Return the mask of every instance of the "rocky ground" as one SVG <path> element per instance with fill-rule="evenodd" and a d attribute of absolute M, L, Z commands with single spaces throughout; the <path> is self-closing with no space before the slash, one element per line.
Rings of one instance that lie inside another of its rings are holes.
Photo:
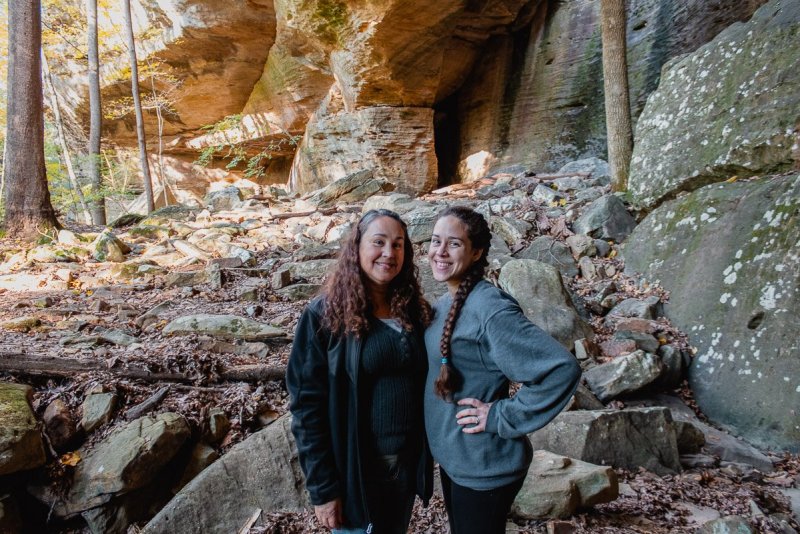
<path fill-rule="evenodd" d="M 703 525 L 704 532 L 796 532 L 799 494 L 798 457 L 765 454 L 710 427 L 692 409 L 691 393 L 682 379 L 693 352 L 685 336 L 659 314 L 668 292 L 625 273 L 619 244 L 637 223 L 617 197 L 609 194 L 603 161 L 576 162 L 553 175 L 503 174 L 466 185 L 449 187 L 419 199 L 389 192 L 389 185 L 362 172 L 299 200 L 273 188 L 247 194 L 232 187 L 209 195 L 203 208 L 170 207 L 143 218 L 119 221 L 109 229 L 68 226 L 55 241 L 31 248 L 7 239 L 0 242 L 0 382 L 26 384 L 31 390 L 16 389 L 0 400 L 30 396 L 33 418 L 19 424 L 32 439 L 23 447 L 0 431 L 0 450 L 12 450 L 10 461 L 0 453 L 0 529 L 63 531 L 137 531 L 152 513 L 209 463 L 286 412 L 287 397 L 281 378 L 299 313 L 318 288 L 336 253 L 338 242 L 365 208 L 387 207 L 403 214 L 419 258 L 423 257 L 436 212 L 446 203 L 461 202 L 476 206 L 488 216 L 494 233 L 490 278 L 518 299 L 528 315 L 575 352 L 584 369 L 586 382 L 564 417 L 606 407 L 627 414 L 638 407 L 682 401 L 690 408 L 670 406 L 678 438 L 674 459 L 621 464 L 608 476 L 620 482 L 614 496 L 594 502 L 581 501 L 545 519 L 522 509 L 509 524 L 509 532 L 694 532 Z M 252 532 L 321 532 L 309 513 L 264 513 L 248 524 Z M 441 501 L 437 498 L 414 516 L 413 532 L 443 532 L 446 519 Z M 114 457 L 121 470 L 118 477 L 93 478 L 89 471 L 108 449 L 116 451 L 131 447 L 127 460 Z M 166 491 L 139 510 L 123 500 L 143 502 L 136 492 L 157 483 Z M 442 294 L 420 259 L 420 274 L 429 297 Z M 589 445 L 579 453 L 584 461 L 593 462 Z"/>

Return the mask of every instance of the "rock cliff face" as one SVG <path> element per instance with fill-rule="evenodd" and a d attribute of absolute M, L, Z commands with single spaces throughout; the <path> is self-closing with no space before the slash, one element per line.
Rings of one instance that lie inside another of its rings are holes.
<path fill-rule="evenodd" d="M 577 0 L 569 2 L 540 2 L 530 22 L 491 40 L 475 69 L 455 98 L 454 127 L 459 130 L 459 146 L 453 151 L 458 154 L 445 171 L 464 179 L 480 177 L 486 170 L 518 164 L 540 170 L 555 170 L 568 161 L 591 156 L 604 157 L 606 149 L 601 40 L 599 25 L 599 3 L 591 0 Z M 693 51 L 736 20 L 746 20 L 763 1 L 737 2 L 728 1 L 698 2 L 691 0 L 633 0 L 628 3 L 628 54 L 631 103 L 634 118 L 639 115 L 648 96 L 658 85 L 662 66 L 671 58 Z"/>
<path fill-rule="evenodd" d="M 639 123 L 630 182 L 632 201 L 651 211 L 629 238 L 625 247 L 626 270 L 642 273 L 651 281 L 658 280 L 672 295 L 665 314 L 679 327 L 688 332 L 698 351 L 691 367 L 690 382 L 700 408 L 712 419 L 760 446 L 797 451 L 800 438 L 797 414 L 800 410 L 800 384 L 796 370 L 799 351 L 797 336 L 799 307 L 797 267 L 800 260 L 798 218 L 800 207 L 800 182 L 796 171 L 777 173 L 797 166 L 800 116 L 797 37 L 800 33 L 800 4 L 775 0 L 759 9 L 750 22 L 731 27 L 698 51 L 669 64 L 660 86 L 648 102 Z"/>
<path fill-rule="evenodd" d="M 144 0 L 135 7 L 139 26 L 152 28 L 140 43 L 139 58 L 160 64 L 167 73 L 157 83 L 157 90 L 169 94 L 170 110 L 165 115 L 166 151 L 182 166 L 212 146 L 238 145 L 248 156 L 265 153 L 263 182 L 286 182 L 291 168 L 291 185 L 301 192 L 312 189 L 368 167 L 404 191 L 425 191 L 442 182 L 470 179 L 512 164 L 547 171 L 577 157 L 603 155 L 605 147 L 598 3 L 587 0 L 487 0 L 477 1 L 350 3 L 337 0 L 291 0 L 214 3 L 207 0 Z M 658 82 L 661 67 L 669 58 L 696 49 L 734 21 L 747 19 L 764 0 L 700 2 L 696 0 L 633 0 L 629 7 L 629 37 L 632 95 L 636 115 Z M 77 112 L 77 121 L 86 124 L 85 69 L 78 60 L 71 60 L 55 69 L 60 93 Z M 130 94 L 122 55 L 103 68 L 104 96 L 107 102 Z M 135 142 L 132 113 L 106 121 L 106 140 L 129 147 Z M 155 147 L 155 113 L 146 113 L 150 144 Z M 210 131 L 201 128 L 236 114 L 233 124 Z M 105 26 L 118 23 L 119 15 L 112 12 Z M 203 171 L 204 180 L 218 179 Z"/>
<path fill-rule="evenodd" d="M 632 161 L 630 189 L 635 203 L 648 210 L 679 190 L 690 190 L 737 175 L 743 178 L 792 168 L 800 159 L 793 153 L 800 138 L 800 5 L 796 2 L 772 2 L 758 11 L 749 23 L 733 25 L 711 42 L 695 52 L 667 65 L 666 73 L 659 88 L 651 95 L 637 128 L 637 142 Z"/>
<path fill-rule="evenodd" d="M 800 257 L 799 243 L 800 175 L 761 178 L 750 182 L 708 185 L 690 194 L 664 204 L 652 212 L 635 230 L 625 248 L 626 269 L 643 274 L 650 281 L 658 281 L 672 294 L 664 313 L 680 328 L 687 332 L 697 352 L 690 371 L 690 382 L 699 406 L 708 417 L 762 447 L 798 451 L 800 440 L 797 414 L 800 410 L 800 382 L 797 370 L 797 361 L 800 350 L 796 333 L 800 327 L 798 308 L 800 285 L 795 273 Z"/>

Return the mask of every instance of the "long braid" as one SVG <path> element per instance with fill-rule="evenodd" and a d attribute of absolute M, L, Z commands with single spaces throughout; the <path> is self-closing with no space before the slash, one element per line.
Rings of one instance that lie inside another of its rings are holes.
<path fill-rule="evenodd" d="M 485 266 L 475 263 L 471 268 L 459 285 L 445 321 L 442 337 L 440 341 L 440 349 L 442 361 L 439 375 L 434 384 L 434 392 L 442 399 L 449 400 L 460 385 L 460 376 L 452 363 L 451 349 L 450 344 L 455 324 L 458 317 L 469 294 L 474 287 L 483 277 Z"/>
<path fill-rule="evenodd" d="M 461 387 L 461 376 L 452 364 L 451 341 L 457 319 L 469 294 L 478 282 L 483 279 L 488 263 L 488 254 L 491 238 L 491 233 L 487 223 L 483 216 L 469 208 L 461 206 L 455 206 L 446 209 L 439 214 L 438 218 L 453 216 L 459 219 L 467 228 L 467 232 L 472 246 L 483 251 L 480 257 L 473 263 L 465 274 L 456 291 L 444 325 L 440 345 L 442 362 L 439 375 L 434 383 L 434 391 L 437 396 L 448 401 L 452 400 L 453 394 Z"/>

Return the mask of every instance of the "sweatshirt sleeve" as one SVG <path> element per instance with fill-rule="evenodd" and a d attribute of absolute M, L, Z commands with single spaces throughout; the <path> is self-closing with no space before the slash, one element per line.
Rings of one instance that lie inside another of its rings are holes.
<path fill-rule="evenodd" d="M 543 427 L 559 414 L 576 390 L 581 376 L 581 370 L 574 356 L 552 337 L 528 320 L 518 305 L 509 303 L 491 316 L 486 323 L 480 342 L 482 357 L 491 359 L 508 379 L 523 385 L 513 397 L 494 402 L 487 417 L 486 431 L 496 433 L 504 438 L 511 439 L 527 434 Z"/>
<path fill-rule="evenodd" d="M 312 504 L 317 505 L 323 504 L 341 496 L 341 492 L 333 453 L 332 440 L 328 411 L 329 393 L 327 357 L 323 342 L 319 317 L 309 305 L 303 313 L 297 326 L 292 349 L 287 367 L 286 382 L 290 397 L 290 410 L 292 414 L 292 430 L 297 446 L 300 463 L 306 479 L 306 484 Z"/>

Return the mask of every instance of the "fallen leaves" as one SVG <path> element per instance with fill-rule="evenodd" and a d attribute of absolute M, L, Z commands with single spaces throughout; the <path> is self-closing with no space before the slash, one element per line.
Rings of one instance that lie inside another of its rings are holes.
<path fill-rule="evenodd" d="M 75 467 L 82 459 L 78 451 L 69 452 L 64 454 L 59 458 L 59 462 L 63 465 L 71 467 Z"/>

